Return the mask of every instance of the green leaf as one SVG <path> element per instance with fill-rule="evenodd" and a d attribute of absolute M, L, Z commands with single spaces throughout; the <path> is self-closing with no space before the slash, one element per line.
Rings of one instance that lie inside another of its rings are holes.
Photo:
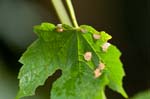
<path fill-rule="evenodd" d="M 150 99 L 150 90 L 146 90 L 148 91 L 141 92 L 137 94 L 132 98 L 130 99 Z"/>
<path fill-rule="evenodd" d="M 62 69 L 62 75 L 53 85 L 51 93 L 51 99 L 105 99 L 106 97 L 104 92 L 107 84 L 111 89 L 122 94 L 126 98 L 128 98 L 122 86 L 122 80 L 124 75 L 125 75 L 120 58 L 121 53 L 114 45 L 110 45 L 106 52 L 102 48 L 107 41 L 112 37 L 103 31 L 99 32 L 90 26 L 84 25 L 80 26 L 80 28 L 76 29 L 64 24 L 59 27 L 49 23 L 44 23 L 39 26 L 35 26 L 34 29 L 39 38 L 31 45 L 23 55 L 19 61 L 23 64 L 18 77 L 20 81 L 19 85 L 20 89 L 16 98 L 17 99 L 26 96 L 33 95 L 37 87 L 44 84 L 45 80 L 51 75 L 58 69 Z M 105 69 L 99 71 L 102 75 L 96 77 L 94 73 L 98 67 L 101 62 L 105 64 Z M 92 55 L 90 60 L 86 60 L 85 55 L 89 51 Z M 101 37 L 95 40 L 94 34 L 96 34 Z M 60 30 L 57 29 L 62 29 Z"/>
<path fill-rule="evenodd" d="M 114 46 L 112 46 L 114 45 L 110 46 L 107 53 L 101 53 L 101 57 L 104 63 L 106 63 L 107 67 L 107 76 L 109 80 L 109 82 L 108 86 L 112 89 L 120 93 L 126 98 L 128 97 L 124 90 L 122 86 L 122 80 L 124 75 L 125 77 L 124 69 L 123 71 L 122 63 L 121 63 L 119 58 L 121 54 L 119 50 Z"/>

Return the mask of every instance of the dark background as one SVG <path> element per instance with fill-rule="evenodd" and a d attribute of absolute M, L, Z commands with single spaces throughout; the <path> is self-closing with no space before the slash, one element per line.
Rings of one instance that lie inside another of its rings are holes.
<path fill-rule="evenodd" d="M 150 0 L 72 0 L 75 8 L 77 18 L 79 24 L 86 24 L 91 25 L 98 30 L 104 30 L 113 36 L 113 39 L 110 41 L 114 44 L 121 50 L 122 54 L 121 59 L 123 63 L 126 72 L 126 76 L 124 79 L 124 87 L 130 97 L 131 97 L 137 93 L 145 90 L 150 89 L 150 80 L 149 76 L 150 66 L 150 51 L 149 53 L 150 48 L 150 44 L 149 40 L 150 34 L 149 26 L 150 10 Z M 18 88 L 18 84 L 17 75 L 21 66 L 18 60 L 21 55 L 25 50 L 37 37 L 32 31 L 34 25 L 38 25 L 42 22 L 49 22 L 57 24 L 59 21 L 57 16 L 52 5 L 49 0 L 0 0 L 0 99 L 10 99 L 14 98 L 17 92 Z M 36 92 L 36 96 L 25 98 L 22 99 L 49 99 L 49 89 L 51 86 L 51 81 L 55 79 L 49 78 L 46 82 L 44 86 L 38 88 Z M 112 91 L 107 88 L 106 92 L 107 92 L 108 99 L 123 99 L 123 97 L 117 93 Z"/>

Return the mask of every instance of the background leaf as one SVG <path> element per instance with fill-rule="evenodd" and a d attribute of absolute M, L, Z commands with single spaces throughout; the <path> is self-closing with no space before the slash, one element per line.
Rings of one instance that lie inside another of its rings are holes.
<path fill-rule="evenodd" d="M 146 90 L 148 91 L 141 92 L 136 95 L 132 98 L 130 99 L 150 99 L 150 90 Z"/>

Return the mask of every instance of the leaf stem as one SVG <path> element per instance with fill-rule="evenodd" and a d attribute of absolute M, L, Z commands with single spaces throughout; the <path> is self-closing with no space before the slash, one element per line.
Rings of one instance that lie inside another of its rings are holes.
<path fill-rule="evenodd" d="M 62 1 L 63 0 L 51 0 L 53 5 L 60 20 L 62 24 L 69 24 L 67 25 L 73 26 L 68 14 L 67 13 L 67 12 Z"/>
<path fill-rule="evenodd" d="M 77 28 L 79 27 L 77 21 L 74 10 L 71 0 L 66 0 L 67 5 L 69 10 L 69 12 L 71 16 L 72 21 L 74 26 Z"/>

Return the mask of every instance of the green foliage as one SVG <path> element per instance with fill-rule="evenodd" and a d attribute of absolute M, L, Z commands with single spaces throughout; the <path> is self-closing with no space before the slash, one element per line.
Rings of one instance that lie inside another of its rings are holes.
<path fill-rule="evenodd" d="M 147 91 L 143 92 L 142 92 L 136 95 L 132 98 L 130 99 L 150 99 L 150 90 Z"/>
<path fill-rule="evenodd" d="M 37 87 L 44 84 L 45 80 L 50 76 L 58 69 L 62 69 L 62 75 L 53 85 L 51 93 L 51 99 L 106 99 L 104 92 L 106 85 L 113 90 L 118 92 L 126 98 L 128 98 L 122 86 L 122 80 L 125 75 L 120 58 L 119 60 L 121 54 L 119 50 L 115 46 L 111 44 L 105 52 L 102 48 L 107 41 L 112 37 L 103 31 L 101 32 L 96 31 L 92 26 L 83 25 L 78 28 L 74 28 L 64 24 L 59 26 L 54 25 L 49 23 L 44 23 L 39 26 L 34 26 L 34 32 L 38 35 L 38 39 L 31 45 L 23 55 L 19 61 L 23 64 L 18 77 L 20 81 L 19 85 L 20 89 L 16 98 L 17 99 L 26 96 L 34 95 L 34 93 Z M 105 67 L 104 70 L 101 70 L 97 73 L 102 73 L 97 78 L 95 73 L 94 75 L 95 70 L 99 68 L 99 63 L 104 63 Z M 85 57 L 85 52 L 91 52 L 92 54 L 91 58 L 88 61 Z M 93 34 L 95 34 L 101 37 L 96 39 Z"/>

